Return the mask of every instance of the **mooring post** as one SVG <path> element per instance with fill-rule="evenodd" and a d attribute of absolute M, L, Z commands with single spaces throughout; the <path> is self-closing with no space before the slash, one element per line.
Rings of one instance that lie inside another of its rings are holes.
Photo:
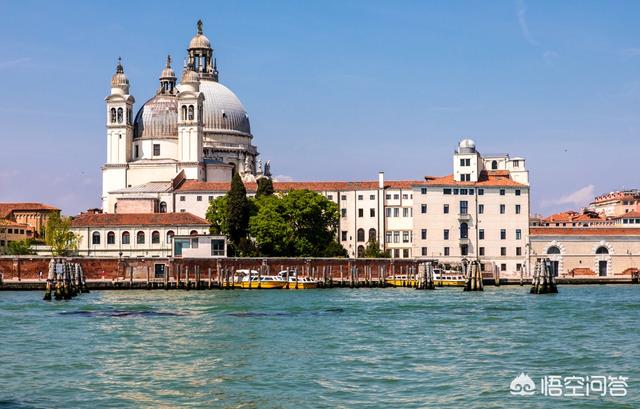
<path fill-rule="evenodd" d="M 48 270 L 47 279 L 44 297 L 43 299 L 47 301 L 51 301 L 52 297 L 52 291 L 53 283 L 54 279 L 55 269 L 54 259 L 52 258 L 49 263 Z M 2 284 L 2 278 L 0 273 L 0 288 Z"/>

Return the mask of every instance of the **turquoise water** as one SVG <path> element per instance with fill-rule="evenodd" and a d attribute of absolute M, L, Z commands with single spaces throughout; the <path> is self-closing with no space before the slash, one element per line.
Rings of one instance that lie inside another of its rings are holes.
<path fill-rule="evenodd" d="M 547 408 L 625 408 L 640 407 L 640 286 L 562 286 L 558 295 L 529 296 L 527 287 L 487 287 L 484 293 L 463 293 L 459 288 L 422 291 L 407 289 L 348 289 L 285 291 L 149 291 L 93 292 L 66 302 L 42 302 L 40 292 L 0 292 L 0 407 L 35 408 L 184 407 L 279 408 L 354 407 Z M 629 376 L 627 397 L 550 397 L 537 394 L 528 397 L 512 396 L 509 391 L 511 380 L 523 371 L 537 382 L 544 375 L 579 376 Z"/>

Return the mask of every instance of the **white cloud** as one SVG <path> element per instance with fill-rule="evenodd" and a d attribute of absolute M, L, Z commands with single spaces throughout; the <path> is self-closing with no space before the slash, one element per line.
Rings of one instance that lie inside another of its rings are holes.
<path fill-rule="evenodd" d="M 522 0 L 516 0 L 516 12 L 521 31 L 523 35 L 527 42 L 534 46 L 538 45 L 537 41 L 534 39 L 528 27 L 526 19 L 526 10 L 527 10 L 525 2 Z"/>
<path fill-rule="evenodd" d="M 579 189 L 573 192 L 555 199 L 546 200 L 542 201 L 541 206 L 544 207 L 548 207 L 556 205 L 572 205 L 577 208 L 582 207 L 589 203 L 593 199 L 595 195 L 594 190 L 594 185 L 590 184 Z"/>
<path fill-rule="evenodd" d="M 9 68 L 27 63 L 30 61 L 30 58 L 23 57 L 25 58 L 20 58 L 12 60 L 0 61 L 0 69 Z"/>
<path fill-rule="evenodd" d="M 291 182 L 293 181 L 293 177 L 286 175 L 277 175 L 273 177 L 273 180 L 277 182 Z"/>

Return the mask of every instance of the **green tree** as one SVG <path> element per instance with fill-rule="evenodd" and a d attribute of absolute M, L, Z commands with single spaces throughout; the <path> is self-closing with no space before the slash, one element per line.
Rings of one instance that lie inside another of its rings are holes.
<path fill-rule="evenodd" d="M 364 258 L 386 258 L 390 257 L 390 254 L 381 250 L 380 246 L 378 241 L 374 239 L 370 239 L 368 242 L 364 252 Z"/>
<path fill-rule="evenodd" d="M 241 240 L 247 237 L 249 226 L 250 210 L 250 206 L 245 187 L 240 176 L 237 172 L 233 177 L 230 190 L 227 195 L 227 221 L 228 237 L 232 244 L 237 247 Z"/>
<path fill-rule="evenodd" d="M 25 240 L 9 242 L 6 252 L 7 255 L 32 255 L 36 253 L 31 247 L 32 242 L 28 239 Z"/>
<path fill-rule="evenodd" d="M 254 197 L 258 198 L 262 196 L 268 196 L 273 194 L 274 192 L 273 184 L 271 178 L 270 178 L 263 177 L 258 179 L 257 184 L 256 196 Z"/>
<path fill-rule="evenodd" d="M 66 217 L 62 217 L 58 212 L 50 216 L 47 222 L 45 230 L 46 244 L 49 245 L 54 256 L 64 256 L 69 254 L 78 249 L 79 237 L 71 231 L 71 218 Z"/>
<path fill-rule="evenodd" d="M 256 213 L 250 219 L 250 232 L 255 241 L 259 253 L 264 256 L 314 257 L 333 256 L 346 256 L 346 251 L 335 239 L 339 216 L 337 205 L 320 194 L 307 190 L 295 190 L 281 196 L 264 196 L 256 199 Z"/>
<path fill-rule="evenodd" d="M 227 236 L 229 232 L 228 223 L 228 195 L 225 195 L 210 201 L 208 209 L 206 213 L 206 218 L 210 224 L 210 232 L 211 234 Z"/>

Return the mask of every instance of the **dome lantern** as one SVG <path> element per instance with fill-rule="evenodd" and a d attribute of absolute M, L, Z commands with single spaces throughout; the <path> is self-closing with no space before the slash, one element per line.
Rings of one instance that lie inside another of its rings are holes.
<path fill-rule="evenodd" d="M 121 57 L 118 58 L 118 63 L 116 67 L 116 73 L 112 76 L 111 85 L 111 94 L 129 94 L 129 81 L 124 71 Z"/>
<path fill-rule="evenodd" d="M 159 91 L 161 93 L 173 93 L 176 85 L 176 77 L 174 72 L 171 66 L 171 57 L 169 54 L 167 57 L 166 67 L 162 71 L 160 78 L 159 77 L 161 87 Z"/>
<path fill-rule="evenodd" d="M 189 64 L 193 67 L 193 69 L 199 76 L 202 79 L 214 81 L 218 82 L 218 73 L 210 41 L 203 33 L 203 24 L 201 20 L 198 20 L 197 25 L 197 33 L 191 40 L 188 47 Z"/>

